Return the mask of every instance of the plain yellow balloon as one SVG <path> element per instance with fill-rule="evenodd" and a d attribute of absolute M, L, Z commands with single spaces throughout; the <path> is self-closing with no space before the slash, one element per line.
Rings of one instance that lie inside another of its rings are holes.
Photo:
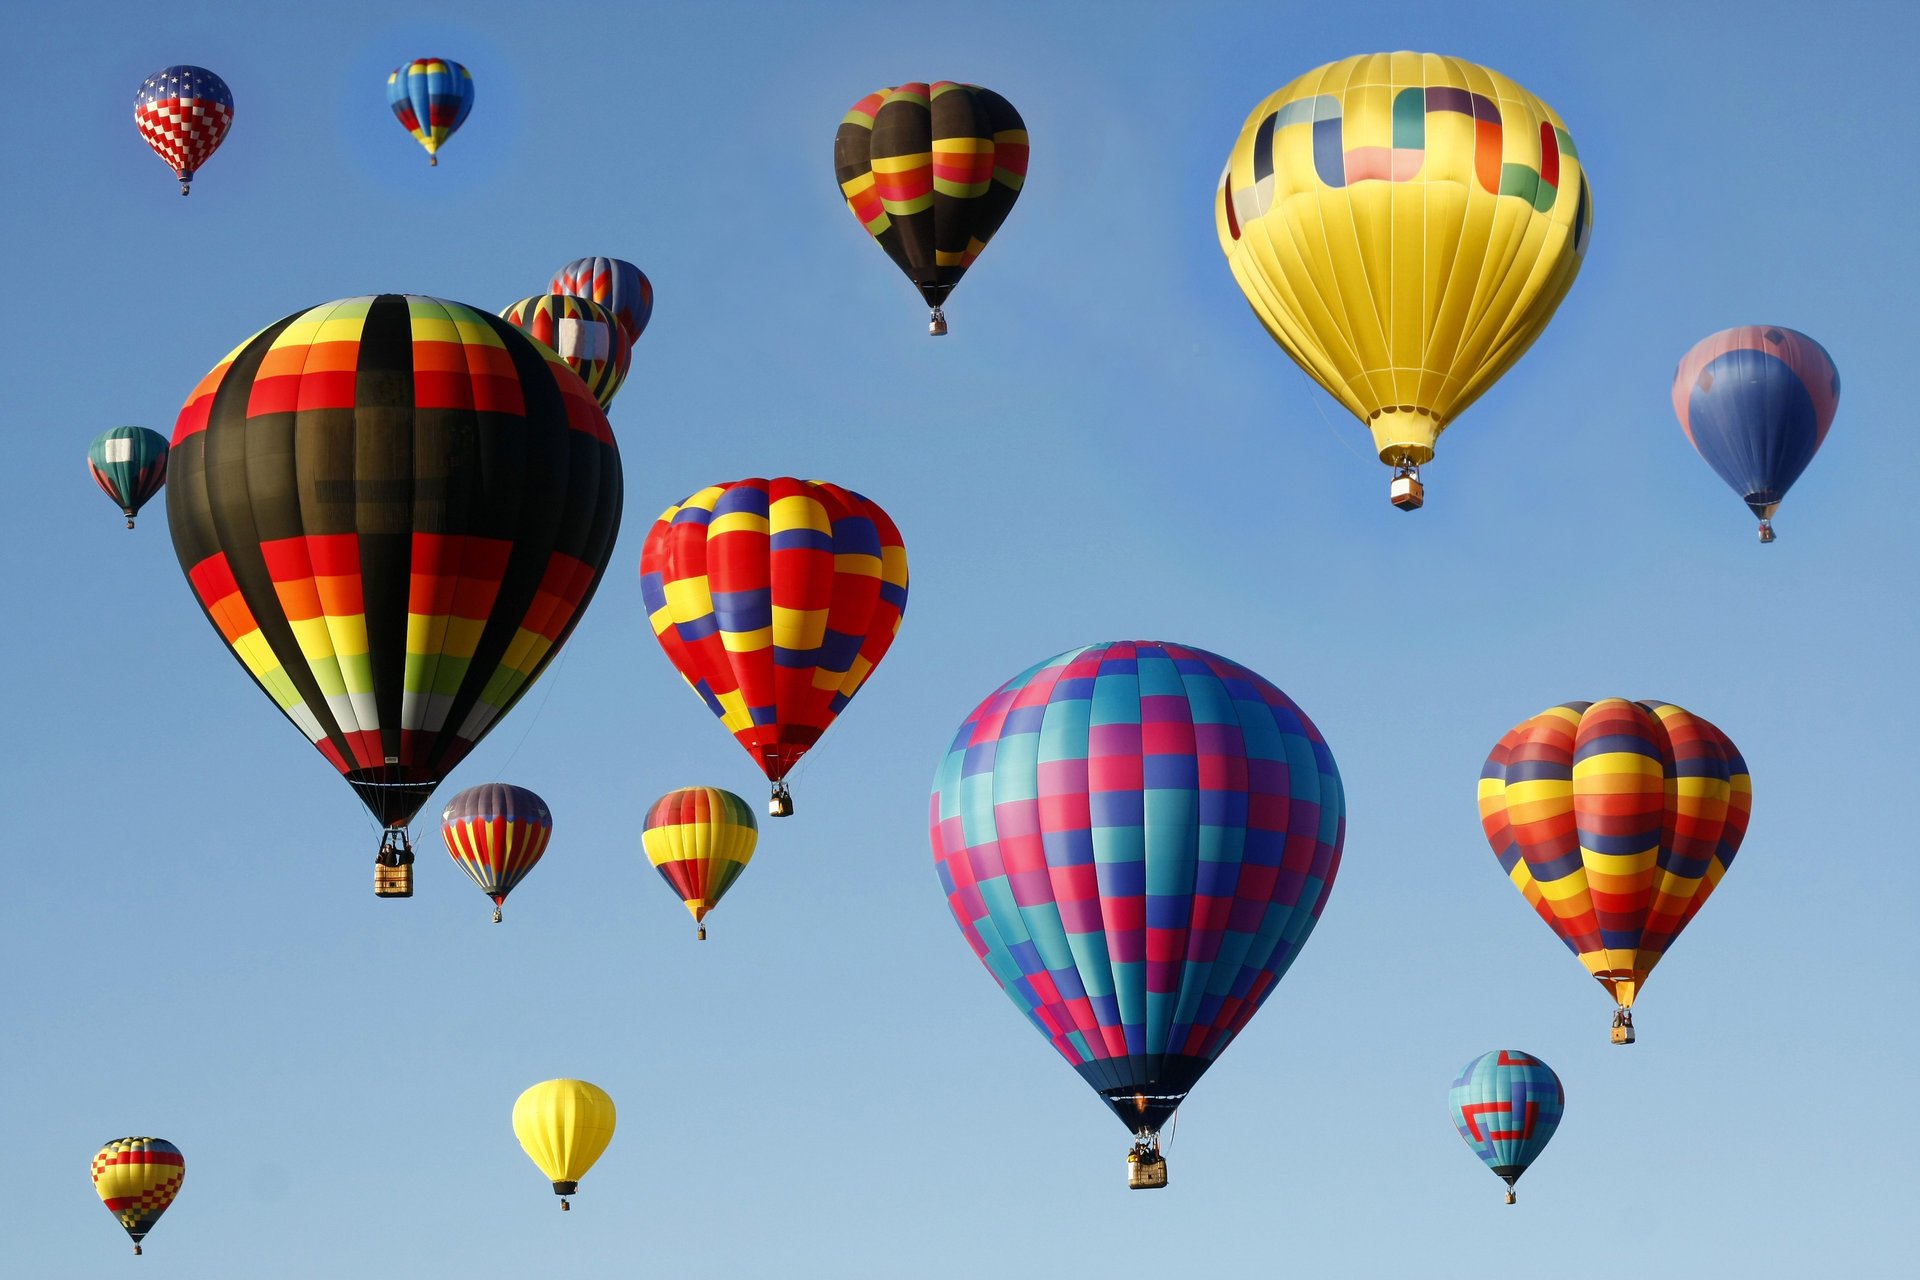
<path fill-rule="evenodd" d="M 1302 368 L 1370 429 L 1379 458 L 1414 483 L 1410 502 L 1396 482 L 1395 504 L 1419 506 L 1417 466 L 1431 460 L 1439 434 L 1523 354 L 1544 329 L 1578 273 L 1591 230 L 1592 197 L 1572 139 L 1553 110 L 1517 83 L 1488 68 L 1440 55 L 1400 52 L 1351 57 L 1310 71 L 1266 99 L 1247 119 L 1222 175 L 1215 206 L 1217 234 L 1236 280 L 1270 335 Z"/>
<path fill-rule="evenodd" d="M 565 1197 L 575 1193 L 579 1181 L 605 1151 L 613 1135 L 617 1118 L 614 1103 L 607 1093 L 591 1083 L 575 1079 L 560 1078 L 542 1082 L 526 1090 L 517 1098 L 512 1115 L 513 1130 L 528 1156 L 550 1180 L 564 1210 L 571 1208 Z"/>

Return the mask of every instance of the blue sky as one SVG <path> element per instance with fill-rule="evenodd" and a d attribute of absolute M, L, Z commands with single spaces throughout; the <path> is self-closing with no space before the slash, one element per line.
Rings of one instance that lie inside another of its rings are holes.
<path fill-rule="evenodd" d="M 16 621 L 4 634 L 13 888 L 0 937 L 9 1036 L 0 1060 L 0 1258 L 23 1277 L 96 1277 L 131 1264 L 84 1171 L 105 1138 L 153 1132 L 186 1151 L 187 1185 L 139 1264 L 145 1276 L 1099 1276 L 1123 1269 L 1447 1276 L 1546 1263 L 1664 1275 L 1894 1274 L 1916 1186 L 1912 787 L 1913 483 L 1893 445 L 1911 417 L 1915 109 L 1889 82 L 1917 22 L 1906 6 L 1692 5 L 610 5 L 42 6 L 16 17 L 10 195 L 0 213 L 19 301 L 0 318 L 15 466 L 4 512 Z M 426 828 L 415 900 L 371 896 L 372 824 L 336 775 L 248 681 L 194 606 L 155 504 L 131 536 L 83 474 L 87 440 L 121 422 L 167 431 L 194 382 L 245 335 L 303 306 L 366 291 L 428 292 L 497 309 L 593 253 L 634 259 L 656 283 L 657 311 L 612 415 L 626 467 L 627 521 L 603 588 L 560 661 L 442 791 L 504 776 L 551 802 L 556 839 L 499 926 Z M 1073 644 L 1171 638 L 1222 652 L 1274 679 L 1318 721 L 1343 771 L 1351 813 L 1344 865 L 1321 925 L 1281 988 L 1183 1108 L 1164 1194 L 1122 1190 L 1123 1131 L 973 961 L 938 892 L 925 833 L 927 787 L 955 726 L 998 682 Z M 1393 513 L 1364 435 L 1260 331 L 1216 248 L 1209 201 L 1234 134 L 1262 96 L 1323 61 L 1393 47 L 1444 51 L 1501 68 L 1561 112 L 1592 178 L 1597 216 L 1585 269 L 1543 340 L 1447 434 L 1418 515 Z M 783 472 L 834 479 L 882 502 L 908 542 L 913 599 L 888 661 L 794 779 L 800 814 L 770 829 L 703 946 L 639 849 L 647 802 L 689 781 L 762 794 L 754 768 L 674 675 L 648 633 L 634 565 L 651 515 L 707 482 Z M 1756 779 L 1753 827 L 1731 875 L 1648 986 L 1631 1051 L 1606 1045 L 1607 1000 L 1504 881 L 1478 830 L 1473 779 L 1502 731 L 1555 701 L 1612 695 L 1669 698 L 1713 720 L 1741 746 Z M 1034 137 L 1027 191 L 928 341 L 922 306 L 837 199 L 829 144 L 846 107 L 873 88 L 917 77 L 975 80 L 1015 102 Z M 1684 442 L 1667 400 L 1674 362 L 1701 335 L 1753 321 L 1802 328 L 1832 352 L 1846 387 L 1832 434 L 1760 548 L 1745 510 Z M 1451 1074 L 1492 1046 L 1536 1052 L 1566 1081 L 1567 1119 L 1509 1210 L 1444 1115 Z M 597 1081 L 620 1105 L 620 1132 L 564 1219 L 507 1123 L 517 1093 L 555 1074 Z M 140 79 L 183 60 L 218 70 L 236 96 L 235 129 L 184 201 L 129 119 Z M 478 102 L 434 170 L 386 111 L 386 71 L 429 54 L 469 65 Z"/>

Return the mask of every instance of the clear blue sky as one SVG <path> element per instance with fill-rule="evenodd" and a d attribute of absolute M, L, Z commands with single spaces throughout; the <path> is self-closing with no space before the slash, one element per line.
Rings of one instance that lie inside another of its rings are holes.
<path fill-rule="evenodd" d="M 161 1277 L 829 1276 L 1468 1275 L 1562 1267 L 1657 1276 L 1894 1275 L 1915 1201 L 1914 514 L 1911 470 L 1916 107 L 1894 81 L 1917 27 L 1909 6 L 1448 4 L 375 4 L 35 5 L 12 18 L 5 418 L 10 435 L 5 745 L 11 885 L 0 933 L 6 1039 L 0 1054 L 0 1270 L 41 1280 L 122 1273 L 128 1244 L 90 1191 L 86 1160 L 107 1137 L 152 1132 L 187 1152 L 188 1180 L 137 1269 Z M 158 502 L 131 536 L 83 473 L 87 440 L 110 424 L 170 425 L 195 381 L 246 334 L 308 304 L 367 291 L 423 291 L 498 309 L 585 253 L 632 258 L 653 277 L 658 307 L 612 416 L 626 462 L 627 522 L 604 586 L 560 662 L 442 791 L 501 775 L 540 791 L 556 812 L 556 842 L 498 926 L 427 827 L 414 901 L 371 897 L 372 825 L 340 779 L 254 688 L 202 618 L 176 565 Z M 997 991 L 952 924 L 930 866 L 925 794 L 955 725 L 999 681 L 1072 644 L 1136 636 L 1198 643 L 1268 674 L 1318 720 L 1345 776 L 1351 819 L 1341 879 L 1300 963 L 1183 1109 L 1164 1194 L 1123 1191 L 1121 1127 Z M 1422 513 L 1393 513 L 1362 433 L 1264 336 L 1218 253 L 1209 204 L 1229 144 L 1261 97 L 1322 61 L 1395 47 L 1454 53 L 1506 71 L 1562 113 L 1592 177 L 1597 217 L 1585 269 L 1542 342 L 1447 435 Z M 912 601 L 893 653 L 796 779 L 799 816 L 772 828 L 702 944 L 638 847 L 644 805 L 688 781 L 763 794 L 752 765 L 673 674 L 648 633 L 634 565 L 651 515 L 707 482 L 788 472 L 862 489 L 896 516 L 912 556 Z M 1606 1044 L 1607 1000 L 1501 877 L 1474 814 L 1477 769 L 1505 728 L 1556 701 L 1610 695 L 1669 698 L 1714 720 L 1742 747 L 1756 780 L 1753 828 L 1732 874 L 1648 986 L 1634 1049 Z M 918 300 L 837 199 L 829 143 L 846 107 L 873 88 L 919 77 L 976 80 L 1017 104 L 1034 137 L 1027 191 L 929 341 Z M 1827 345 L 1846 385 L 1834 430 L 1761 549 L 1745 510 L 1684 442 L 1667 400 L 1674 362 L 1701 335 L 1750 321 L 1794 325 Z M 1496 1045 L 1540 1054 L 1567 1083 L 1566 1121 L 1509 1210 L 1444 1115 L 1450 1075 Z M 555 1074 L 593 1079 L 618 1100 L 621 1130 L 565 1218 L 509 1130 L 516 1093 Z M 129 118 L 139 80 L 174 61 L 218 70 L 237 100 L 235 129 L 184 200 Z M 478 104 L 433 171 L 385 108 L 386 71 L 427 54 L 472 67 Z"/>

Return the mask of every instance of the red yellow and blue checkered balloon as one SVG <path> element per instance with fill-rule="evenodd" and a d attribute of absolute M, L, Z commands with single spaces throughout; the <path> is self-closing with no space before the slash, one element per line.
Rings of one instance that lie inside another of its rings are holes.
<path fill-rule="evenodd" d="M 552 836 L 552 816 L 545 802 L 533 791 L 510 784 L 494 782 L 465 789 L 450 799 L 442 814 L 442 835 L 451 857 L 495 904 L 493 923 L 501 922 L 503 901 L 542 858 Z"/>
<path fill-rule="evenodd" d="M 642 833 L 643 846 L 652 865 L 686 905 L 698 926 L 697 937 L 705 939 L 704 919 L 748 865 L 757 844 L 758 826 L 750 805 L 738 795 L 719 788 L 698 786 L 677 789 L 659 798 L 648 811 Z"/>
<path fill-rule="evenodd" d="M 430 165 L 437 166 L 437 151 L 468 117 L 474 103 L 474 83 L 470 72 L 458 62 L 436 58 L 416 59 L 390 73 L 388 84 L 388 105 L 401 124 L 429 153 Z"/>
<path fill-rule="evenodd" d="M 97 1195 L 133 1240 L 135 1254 L 142 1253 L 141 1243 L 176 1197 L 184 1179 L 184 1157 L 178 1148 L 166 1140 L 151 1137 L 133 1136 L 108 1141 L 91 1160 L 91 1176 Z"/>

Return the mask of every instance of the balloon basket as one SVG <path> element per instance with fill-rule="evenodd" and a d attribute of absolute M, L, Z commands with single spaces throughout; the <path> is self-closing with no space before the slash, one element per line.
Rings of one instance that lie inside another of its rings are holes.
<path fill-rule="evenodd" d="M 784 781 L 774 783 L 768 808 L 768 812 L 771 817 L 791 817 L 794 810 L 793 800 Z"/>
<path fill-rule="evenodd" d="M 410 898 L 413 894 L 413 853 L 406 832 L 402 829 L 389 829 L 384 832 L 381 847 L 376 859 L 375 895 L 380 898 Z"/>
<path fill-rule="evenodd" d="M 1776 534 L 1769 520 L 1761 520 L 1758 531 L 1758 539 L 1761 544 L 1772 544 L 1776 539 Z"/>
<path fill-rule="evenodd" d="M 930 336 L 945 336 L 948 332 L 948 326 L 943 311 L 940 307 L 933 307 L 930 313 L 928 332 Z"/>
<path fill-rule="evenodd" d="M 1127 1184 L 1129 1189 L 1156 1189 L 1166 1187 L 1168 1179 L 1166 1161 L 1160 1153 L 1156 1138 L 1144 1137 L 1135 1143 L 1127 1158 Z"/>
<path fill-rule="evenodd" d="M 1409 464 L 1396 467 L 1395 475 L 1390 485 L 1390 502 L 1397 509 L 1404 511 L 1418 510 L 1424 505 L 1424 486 L 1419 477 L 1418 467 Z"/>
<path fill-rule="evenodd" d="M 1611 1043 L 1615 1045 L 1627 1045 L 1635 1042 L 1635 1032 L 1630 1012 L 1622 1010 L 1616 1013 L 1611 1027 L 1610 1036 Z"/>
<path fill-rule="evenodd" d="M 1508 1205 L 1514 1205 L 1517 1201 L 1516 1191 L 1510 1186 L 1505 1193 L 1505 1203 Z"/>

